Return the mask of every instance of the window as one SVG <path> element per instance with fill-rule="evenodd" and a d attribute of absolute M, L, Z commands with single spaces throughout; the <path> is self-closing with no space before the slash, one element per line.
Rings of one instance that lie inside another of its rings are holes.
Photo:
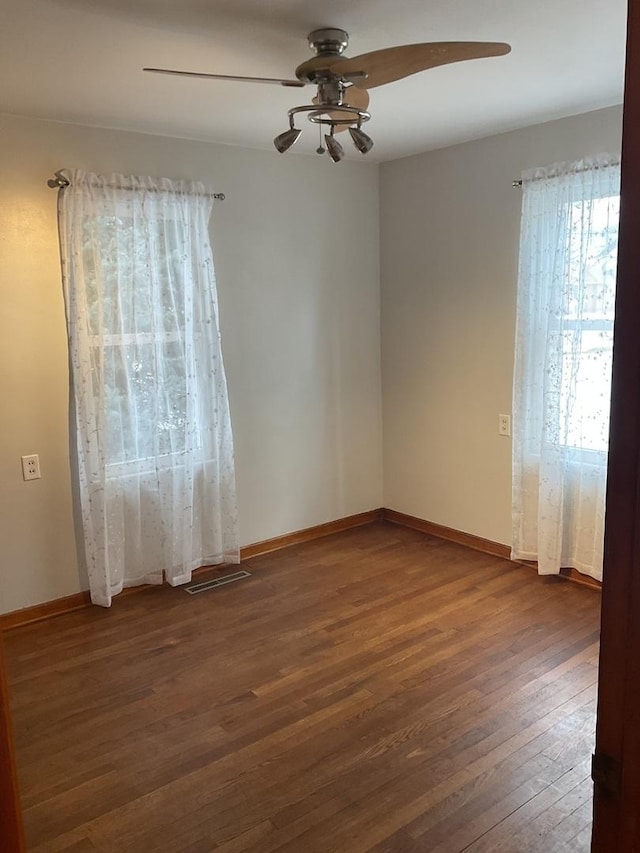
<path fill-rule="evenodd" d="M 60 197 L 60 239 L 75 413 L 78 481 L 87 565 L 92 602 L 106 606 L 124 586 L 168 580 L 173 585 L 188 582 L 195 567 L 239 560 L 232 433 L 217 317 L 216 287 L 208 226 L 212 203 L 211 194 L 200 184 L 121 175 L 107 177 L 74 171 Z"/>
<path fill-rule="evenodd" d="M 611 378 L 619 199 L 619 165 L 616 157 L 602 157 L 535 170 L 524 175 L 517 305 L 513 408 L 513 527 L 512 556 L 537 561 L 540 573 L 557 573 L 561 567 L 572 567 L 601 579 Z"/>
<path fill-rule="evenodd" d="M 113 466 L 184 454 L 189 439 L 187 393 L 186 334 L 197 335 L 201 332 L 194 328 L 190 310 L 192 294 L 178 285 L 186 271 L 175 230 L 184 228 L 163 205 L 147 205 L 147 221 L 143 229 L 134 227 L 132 204 L 120 200 L 113 215 L 104 214 L 84 222 L 83 233 L 84 270 L 87 293 L 89 336 L 96 360 L 101 360 L 101 371 L 94 371 L 94 395 L 104 394 L 104 449 L 106 465 Z M 198 447 L 202 442 L 197 429 L 190 437 Z M 150 256 L 158 259 L 153 265 L 149 261 Z"/>
<path fill-rule="evenodd" d="M 567 209 L 566 283 L 563 314 L 558 328 L 563 340 L 562 376 L 559 426 L 561 443 L 577 450 L 606 452 L 608 444 L 616 270 L 619 199 L 618 195 L 571 202 Z"/>

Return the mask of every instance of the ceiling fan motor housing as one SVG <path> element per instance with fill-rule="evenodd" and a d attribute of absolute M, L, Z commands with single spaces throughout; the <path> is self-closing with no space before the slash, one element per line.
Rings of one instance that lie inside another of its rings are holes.
<path fill-rule="evenodd" d="M 309 47 L 316 52 L 316 56 L 298 66 L 295 73 L 297 78 L 302 81 L 314 84 L 319 84 L 336 78 L 335 73 L 331 71 L 331 65 L 335 63 L 336 59 L 341 57 L 348 44 L 349 38 L 345 30 L 335 28 L 320 28 L 309 33 L 308 38 Z"/>
<path fill-rule="evenodd" d="M 341 55 L 348 46 L 349 38 L 347 31 L 337 28 L 320 28 L 309 33 L 308 37 L 309 47 L 319 55 L 324 54 Z"/>

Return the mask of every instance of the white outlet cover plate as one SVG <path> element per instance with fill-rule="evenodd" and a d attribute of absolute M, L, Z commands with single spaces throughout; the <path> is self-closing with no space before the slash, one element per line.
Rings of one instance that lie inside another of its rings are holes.
<path fill-rule="evenodd" d="M 21 457 L 23 477 L 25 481 L 37 479 L 41 478 L 39 458 L 38 454 L 32 454 L 30 455 L 26 455 Z"/>

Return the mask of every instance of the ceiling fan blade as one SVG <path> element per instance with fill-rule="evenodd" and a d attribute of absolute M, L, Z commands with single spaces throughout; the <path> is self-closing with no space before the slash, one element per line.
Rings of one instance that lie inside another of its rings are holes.
<path fill-rule="evenodd" d="M 345 89 L 343 100 L 349 105 L 357 108 L 366 111 L 369 105 L 370 99 L 368 92 L 363 88 L 352 85 Z"/>
<path fill-rule="evenodd" d="M 298 80 L 293 80 L 274 78 L 250 77 L 186 71 L 144 67 L 142 71 L 171 75 L 182 76 L 198 78 L 247 82 L 276 84 L 286 87 L 294 87 L 298 88 L 302 87 L 306 84 Z"/>
<path fill-rule="evenodd" d="M 367 91 L 361 88 L 354 86 L 350 86 L 344 90 L 343 102 L 348 105 L 366 111 L 368 107 L 370 99 Z M 326 111 L 329 118 L 341 119 L 345 117 L 344 113 Z M 348 129 L 348 125 L 336 125 L 334 129 L 334 133 L 344 132 Z M 315 104 L 318 104 L 318 96 L 314 96 L 311 101 Z M 357 120 L 357 116 L 354 115 L 354 124 Z"/>
<path fill-rule="evenodd" d="M 427 69 L 446 64 L 474 59 L 504 55 L 510 52 L 511 46 L 505 43 L 465 42 L 435 42 L 400 46 L 375 51 L 348 59 L 338 59 L 331 67 L 332 72 L 341 76 L 362 72 L 367 75 L 366 79 L 358 84 L 360 88 L 369 89 L 400 79 Z"/>

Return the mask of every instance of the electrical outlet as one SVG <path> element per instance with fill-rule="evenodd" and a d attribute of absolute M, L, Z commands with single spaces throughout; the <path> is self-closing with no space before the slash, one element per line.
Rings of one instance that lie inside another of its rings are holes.
<path fill-rule="evenodd" d="M 23 477 L 25 481 L 37 479 L 41 477 L 39 458 L 38 454 L 30 454 L 32 455 L 21 456 Z"/>
<path fill-rule="evenodd" d="M 507 436 L 507 437 L 511 435 L 511 419 L 509 415 L 505 414 L 499 414 L 498 419 L 498 434 L 502 436 Z"/>

